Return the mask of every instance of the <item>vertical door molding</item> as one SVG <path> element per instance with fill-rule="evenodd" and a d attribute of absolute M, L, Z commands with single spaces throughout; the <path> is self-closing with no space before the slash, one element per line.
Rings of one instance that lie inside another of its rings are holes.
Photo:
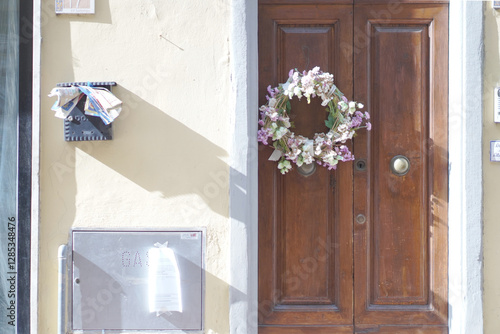
<path fill-rule="evenodd" d="M 482 132 L 483 34 L 483 2 L 465 1 L 450 1 L 449 76 L 449 221 L 449 294 L 450 334 L 483 333 L 482 282 L 482 164 Z"/>
<path fill-rule="evenodd" d="M 258 222 L 257 218 L 258 206 L 258 168 L 257 164 L 258 148 L 257 144 L 258 76 L 257 28 L 258 24 L 257 7 L 258 0 L 231 0 L 231 69 L 232 95 L 230 101 L 233 114 L 231 127 L 230 170 L 230 213 L 230 289 L 229 296 L 230 308 L 229 312 L 230 334 L 257 334 L 258 294 Z"/>

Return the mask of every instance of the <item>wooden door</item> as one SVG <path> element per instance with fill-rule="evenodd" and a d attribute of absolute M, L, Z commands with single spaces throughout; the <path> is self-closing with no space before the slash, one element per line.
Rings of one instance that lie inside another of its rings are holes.
<path fill-rule="evenodd" d="M 448 11 L 446 5 L 402 4 L 387 17 L 376 13 L 387 13 L 387 5 L 358 4 L 354 6 L 354 41 L 360 43 L 353 48 L 356 99 L 365 101 L 371 114 L 373 130 L 356 137 L 354 145 L 356 158 L 367 160 L 366 171 L 355 171 L 354 184 L 354 218 L 361 214 L 366 216 L 366 223 L 354 225 L 355 310 L 354 321 L 356 329 L 384 333 L 447 333 L 447 251 L 447 130 L 448 56 L 447 39 Z M 411 165 L 404 176 L 391 172 L 391 160 L 398 155 L 406 157 Z"/>
<path fill-rule="evenodd" d="M 447 333 L 447 24 L 448 4 L 413 4 L 336 1 L 287 1 L 261 0 L 259 6 L 259 76 L 260 104 L 265 103 L 266 88 L 285 81 L 291 68 L 308 70 L 315 66 L 334 74 L 336 84 L 348 97 L 364 103 L 371 114 L 373 127 L 371 132 L 360 131 L 352 147 L 357 160 L 353 163 L 341 163 L 335 172 L 321 167 L 312 176 L 304 177 L 295 169 L 285 175 L 280 175 L 275 162 L 267 161 L 273 150 L 261 145 L 259 151 L 259 333 Z M 293 100 L 292 107 L 295 132 L 311 137 L 316 132 L 325 132 L 323 107 L 313 99 L 312 105 Z M 410 167 L 405 175 L 396 175 L 389 167 L 394 156 L 406 156 Z"/>
<path fill-rule="evenodd" d="M 274 149 L 261 147 L 259 154 L 259 272 L 259 309 L 260 323 L 268 326 L 262 327 L 262 333 L 275 333 L 278 325 L 288 325 L 288 333 L 294 333 L 294 328 L 301 333 L 302 326 L 329 326 L 314 333 L 331 333 L 331 326 L 335 327 L 338 333 L 352 333 L 352 287 L 353 281 L 352 254 L 352 170 L 349 166 L 332 172 L 324 168 L 318 168 L 315 174 L 305 178 L 294 170 L 284 176 L 280 174 L 274 162 L 266 161 Z M 309 69 L 316 66 L 335 74 L 335 79 L 347 95 L 352 95 L 353 83 L 352 61 L 341 51 L 340 44 L 352 42 L 352 6 L 338 5 L 311 6 L 307 5 L 283 6 L 265 5 L 259 16 L 260 59 L 259 74 L 261 103 L 265 103 L 266 86 L 286 81 L 290 68 Z M 324 122 L 326 114 L 318 99 L 313 99 L 309 106 L 304 99 L 300 102 L 293 100 L 291 118 L 296 124 L 295 133 L 311 137 L 316 132 L 326 132 Z"/>

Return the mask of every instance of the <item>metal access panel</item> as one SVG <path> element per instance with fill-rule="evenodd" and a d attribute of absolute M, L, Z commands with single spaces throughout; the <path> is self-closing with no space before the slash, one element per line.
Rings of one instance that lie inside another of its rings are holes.
<path fill-rule="evenodd" d="M 162 331 L 201 331 L 203 327 L 204 263 L 204 229 L 177 231 L 100 231 L 76 230 L 72 232 L 72 331 L 143 331 L 147 330 Z"/>

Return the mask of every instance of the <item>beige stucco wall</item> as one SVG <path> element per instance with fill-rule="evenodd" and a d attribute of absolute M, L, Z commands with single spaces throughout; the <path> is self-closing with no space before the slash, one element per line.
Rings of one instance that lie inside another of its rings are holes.
<path fill-rule="evenodd" d="M 483 147 L 484 210 L 484 319 L 484 334 L 495 334 L 500 333 L 500 286 L 499 282 L 500 272 L 500 223 L 498 211 L 500 199 L 500 162 L 490 162 L 489 155 L 490 140 L 500 140 L 500 124 L 493 122 L 494 97 L 493 91 L 496 86 L 500 86 L 500 11 L 492 9 L 492 0 L 485 3 L 485 49 L 484 82 Z"/>
<path fill-rule="evenodd" d="M 205 327 L 207 333 L 229 333 L 228 282 L 228 171 L 230 87 L 229 54 L 230 0 L 203 1 L 123 0 L 96 1 L 96 15 L 54 15 L 54 0 L 43 0 L 42 4 L 41 131 L 41 194 L 39 298 L 39 334 L 55 334 L 57 326 L 57 250 L 59 245 L 67 242 L 71 227 L 121 228 L 207 227 L 206 266 L 206 306 Z M 45 96 L 57 83 L 71 81 L 116 81 L 118 85 L 112 91 L 125 103 L 122 113 L 113 124 L 114 138 L 110 141 L 65 142 L 63 138 L 63 121 L 55 117 L 50 108 L 56 99 Z"/>

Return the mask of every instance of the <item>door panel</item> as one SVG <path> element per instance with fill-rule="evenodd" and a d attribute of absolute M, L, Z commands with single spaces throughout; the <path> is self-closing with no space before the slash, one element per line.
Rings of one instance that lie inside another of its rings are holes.
<path fill-rule="evenodd" d="M 354 214 L 364 214 L 367 218 L 366 224 L 356 224 L 354 229 L 355 303 L 355 324 L 447 324 L 447 229 L 446 225 L 447 177 L 447 5 L 417 5 L 405 4 L 389 18 L 379 19 L 373 14 L 386 7 L 355 5 L 354 40 L 365 40 L 366 44 L 354 48 L 355 68 L 355 99 L 366 102 L 372 118 L 373 130 L 355 138 L 355 156 L 364 159 L 368 162 L 366 171 L 357 171 L 354 180 Z M 397 155 L 405 155 L 411 164 L 406 175 L 396 175 L 390 170 L 391 159 Z"/>
<path fill-rule="evenodd" d="M 369 21 L 372 45 L 370 56 L 373 61 L 371 71 L 371 81 L 372 89 L 377 91 L 372 98 L 373 121 L 376 126 L 372 134 L 373 144 L 371 160 L 371 173 L 373 182 L 368 194 L 372 199 L 373 205 L 370 242 L 372 256 L 370 277 L 371 303 L 377 305 L 405 305 L 426 304 L 429 290 L 427 261 L 428 251 L 428 237 L 427 233 L 428 219 L 427 191 L 428 159 L 425 148 L 427 135 L 428 78 L 429 68 L 427 60 L 429 55 L 428 40 L 428 22 L 400 21 L 397 26 L 393 24 L 376 23 Z M 410 160 L 410 169 L 406 175 L 398 176 L 390 172 L 388 168 L 392 157 L 402 153 Z M 391 88 L 383 78 L 391 78 Z"/>
<path fill-rule="evenodd" d="M 259 286 L 259 321 L 262 333 L 277 333 L 278 329 L 264 326 L 273 325 L 287 325 L 287 332 L 308 333 L 315 328 L 314 333 L 331 332 L 332 326 L 345 325 L 336 328 L 335 332 L 352 332 L 352 164 L 347 163 L 336 171 L 318 168 L 315 174 L 305 178 L 294 169 L 285 176 L 280 174 L 275 161 L 267 161 L 273 150 L 261 147 L 259 154 L 259 186 L 262 191 L 259 197 Z M 267 85 L 275 86 L 286 81 L 290 69 L 308 70 L 319 65 L 323 70 L 336 74 L 336 82 L 348 96 L 352 96 L 352 60 L 340 52 L 340 44 L 352 42 L 352 6 L 275 6 L 260 6 L 259 16 L 260 82 L 260 103 L 264 105 Z M 324 121 L 327 115 L 319 100 L 314 98 L 309 106 L 304 98 L 302 101 L 292 100 L 291 120 L 296 124 L 295 133 L 312 137 L 315 132 L 326 132 Z M 323 330 L 313 326 L 306 331 L 303 325 L 314 326 L 323 326 Z"/>

